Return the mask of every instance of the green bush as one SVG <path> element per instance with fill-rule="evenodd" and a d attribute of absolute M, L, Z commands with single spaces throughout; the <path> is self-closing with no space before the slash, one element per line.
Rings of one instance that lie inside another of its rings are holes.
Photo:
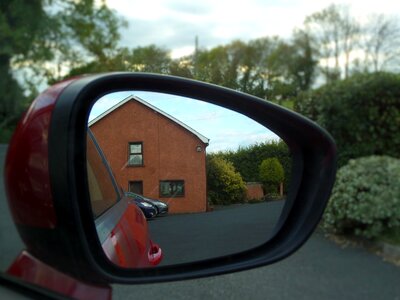
<path fill-rule="evenodd" d="M 370 156 L 348 161 L 350 162 L 346 165 L 339 169 L 333 191 L 324 215 L 322 224 L 324 228 L 333 233 L 346 234 L 351 234 L 369 238 L 375 238 L 386 234 L 396 227 L 400 227 L 400 159 L 384 156 Z"/>
<path fill-rule="evenodd" d="M 246 186 L 241 177 L 240 173 L 236 172 L 235 169 L 231 163 L 219 157 L 212 157 L 208 156 L 206 164 L 207 178 L 208 200 L 213 204 L 221 204 L 225 205 L 235 203 L 240 203 L 245 201 Z"/>
<path fill-rule="evenodd" d="M 400 75 L 388 73 L 375 73 L 373 74 L 359 74 L 342 81 L 337 81 L 312 91 L 299 95 L 295 103 L 295 110 L 304 115 L 314 120 L 332 134 L 338 146 L 339 166 L 345 165 L 349 159 L 365 156 L 376 155 L 387 155 L 400 158 L 400 133 L 399 129 L 400 119 Z"/>
<path fill-rule="evenodd" d="M 259 171 L 259 167 L 263 160 L 268 158 L 275 157 L 277 158 L 283 167 L 285 173 L 284 190 L 286 190 L 286 187 L 290 178 L 292 163 L 291 155 L 288 147 L 285 142 L 281 141 L 277 142 L 273 141 L 269 141 L 264 143 L 259 143 L 245 147 L 242 147 L 235 151 L 227 151 L 214 154 L 208 154 L 208 156 L 217 156 L 233 163 L 233 165 L 240 174 L 245 182 L 257 182 L 261 181 Z"/>
<path fill-rule="evenodd" d="M 273 194 L 271 195 L 277 194 L 278 185 L 284 180 L 284 170 L 282 166 L 277 158 L 269 158 L 264 160 L 263 160 L 259 167 L 260 179 L 264 186 L 265 193 L 267 194 Z"/>

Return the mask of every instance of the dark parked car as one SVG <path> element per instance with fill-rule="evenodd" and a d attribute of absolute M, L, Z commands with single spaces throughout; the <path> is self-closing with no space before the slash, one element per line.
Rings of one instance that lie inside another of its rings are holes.
<path fill-rule="evenodd" d="M 161 201 L 142 196 L 132 192 L 126 192 L 125 194 L 126 196 L 135 198 L 135 200 L 145 202 L 155 206 L 157 213 L 158 216 L 167 214 L 169 209 L 168 204 L 165 203 Z"/>
<path fill-rule="evenodd" d="M 124 194 L 131 199 L 133 199 L 135 204 L 141 209 L 147 220 L 155 217 L 156 216 L 158 211 L 156 206 L 147 201 L 144 200 L 140 197 L 136 197 L 135 194 L 127 192 Z"/>

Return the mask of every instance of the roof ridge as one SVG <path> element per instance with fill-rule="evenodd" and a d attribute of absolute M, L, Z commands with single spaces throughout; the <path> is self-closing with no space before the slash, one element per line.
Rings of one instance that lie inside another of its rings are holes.
<path fill-rule="evenodd" d="M 96 117 L 88 123 L 89 127 L 96 123 L 115 110 L 131 100 L 136 101 L 153 110 L 159 113 L 182 127 L 196 136 L 204 143 L 208 145 L 209 143 L 209 139 L 197 131 L 181 121 L 165 112 L 153 105 L 137 96 L 132 94 L 119 102 Z"/>

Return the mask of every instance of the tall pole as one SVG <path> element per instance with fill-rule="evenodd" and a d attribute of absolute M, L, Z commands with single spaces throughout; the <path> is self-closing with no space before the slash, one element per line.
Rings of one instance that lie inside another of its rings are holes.
<path fill-rule="evenodd" d="M 194 57 L 193 56 L 194 64 L 194 74 L 195 78 L 197 78 L 198 72 L 197 73 L 198 69 L 198 42 L 199 44 L 198 40 L 198 36 L 196 34 L 195 38 L 195 42 Z"/>

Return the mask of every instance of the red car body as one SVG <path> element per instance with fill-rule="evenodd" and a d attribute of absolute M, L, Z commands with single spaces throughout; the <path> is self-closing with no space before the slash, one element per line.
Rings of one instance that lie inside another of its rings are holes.
<path fill-rule="evenodd" d="M 51 230 L 57 226 L 57 218 L 53 204 L 48 163 L 48 136 L 51 117 L 58 97 L 64 88 L 76 80 L 74 78 L 53 86 L 39 96 L 32 104 L 19 123 L 8 148 L 5 167 L 5 186 L 11 212 L 18 229 L 25 228 L 36 230 L 44 229 Z M 146 220 L 143 214 L 135 204 L 127 204 L 120 218 L 115 222 L 115 226 L 107 232 L 101 243 L 106 256 L 116 265 L 129 268 L 148 267 L 156 265 L 162 260 L 162 250 L 150 240 Z M 23 251 L 9 269 L 8 273 L 29 282 L 68 296 L 80 299 L 96 298 L 109 299 L 111 295 L 109 286 L 95 286 L 81 282 L 45 264 L 26 251 Z M 119 202 L 128 201 L 118 190 L 120 197 Z M 20 230 L 23 240 L 25 235 Z"/>

